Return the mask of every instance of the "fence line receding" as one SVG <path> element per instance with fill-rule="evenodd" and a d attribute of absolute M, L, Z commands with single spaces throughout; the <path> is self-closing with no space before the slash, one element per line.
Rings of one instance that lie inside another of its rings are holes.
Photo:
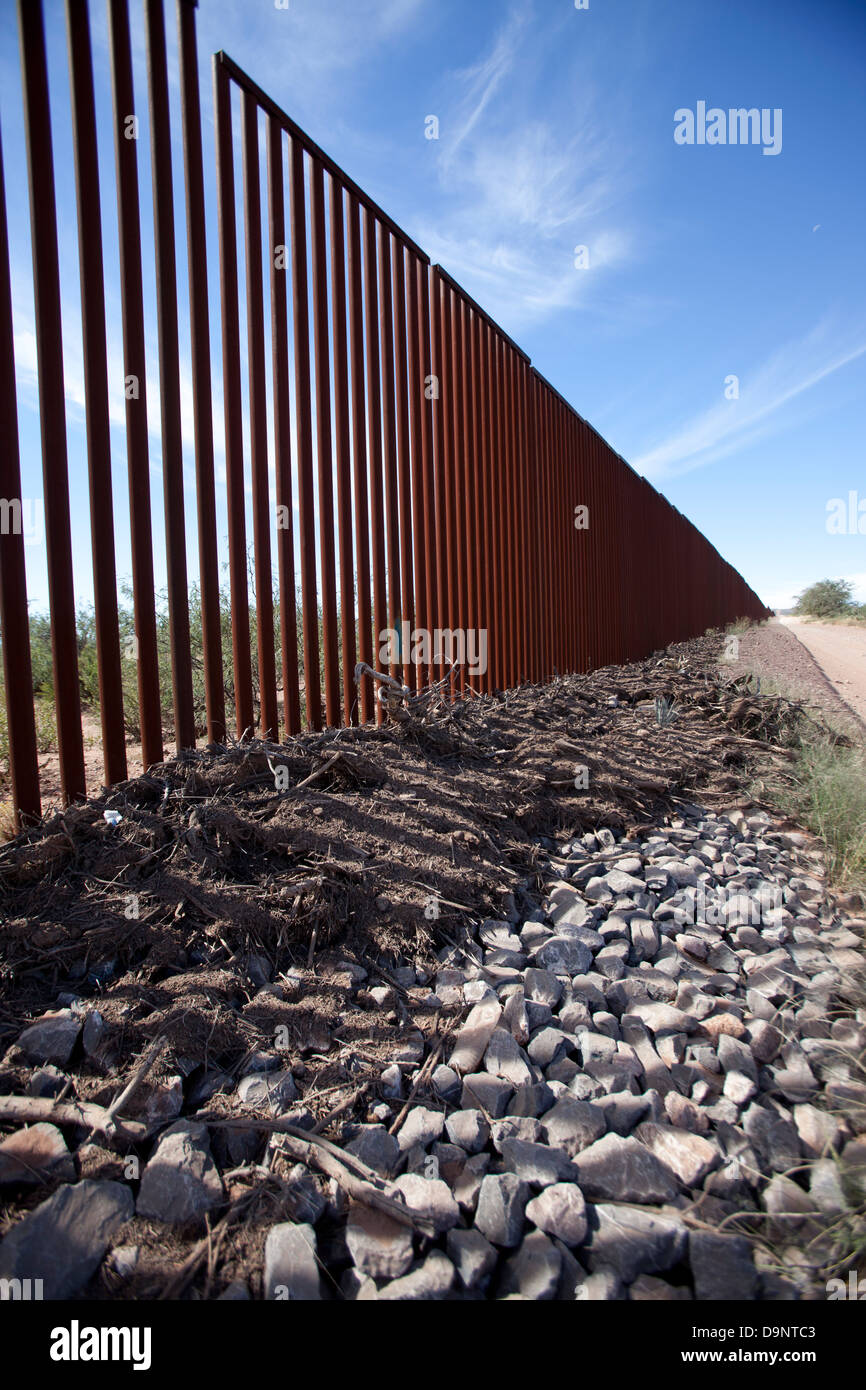
<path fill-rule="evenodd" d="M 169 56 L 163 0 L 142 0 L 147 60 L 146 107 L 136 108 L 128 0 L 107 0 L 115 186 L 100 189 L 90 19 L 87 0 L 65 0 L 77 212 L 92 575 L 104 780 L 111 785 L 127 774 L 126 732 L 132 703 L 146 767 L 162 760 L 167 737 L 180 749 L 255 732 L 278 740 L 302 730 L 384 718 L 368 679 L 355 683 L 356 662 L 386 671 L 414 690 L 448 677 L 453 694 L 484 693 L 629 660 L 740 618 L 763 619 L 769 610 L 694 526 L 628 466 L 543 377 L 495 321 L 223 52 L 213 58 L 217 222 L 208 226 L 194 0 L 176 0 L 186 245 L 177 246 Z M 18 0 L 25 153 L 28 176 L 53 684 L 62 801 L 85 795 L 52 134 L 52 113 L 41 0 Z M 6 194 L 0 154 L 0 614 L 12 805 L 19 822 L 41 815 L 26 584 Z M 125 434 L 134 635 L 120 644 L 106 346 L 106 297 L 101 202 L 104 193 L 116 209 L 123 360 L 126 386 Z M 150 135 L 162 476 L 168 635 L 159 647 L 146 395 L 144 229 L 139 207 L 137 142 L 128 125 L 140 116 Z M 185 505 L 181 388 L 184 370 L 192 385 L 196 508 Z M 197 614 L 191 627 L 187 535 L 194 524 L 198 545 Z M 227 625 L 219 579 L 219 516 L 226 515 L 229 605 Z M 219 327 L 211 323 L 207 254 L 217 257 Z M 222 376 L 223 439 L 213 436 L 213 381 Z M 194 691 L 192 646 L 201 640 L 201 694 Z M 218 487 L 217 444 L 225 450 L 225 495 Z M 182 306 L 177 272 L 185 264 L 189 301 Z M 132 660 L 136 679 L 124 680 L 123 663 Z"/>

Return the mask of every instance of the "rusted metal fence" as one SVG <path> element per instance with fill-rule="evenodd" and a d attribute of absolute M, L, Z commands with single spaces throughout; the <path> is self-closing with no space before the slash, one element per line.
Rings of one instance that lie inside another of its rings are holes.
<path fill-rule="evenodd" d="M 206 208 L 194 0 L 177 0 L 199 567 L 207 741 L 226 738 L 226 680 L 230 677 L 236 733 L 284 734 L 382 717 L 367 679 L 355 685 L 356 662 L 387 669 L 414 690 L 449 675 L 455 694 L 493 690 L 631 659 L 737 618 L 767 616 L 763 604 L 698 531 L 621 459 L 532 366 L 525 352 L 222 52 L 213 57 L 222 369 L 232 639 L 231 672 L 224 671 L 221 635 L 211 337 L 208 294 Z M 76 639 L 56 211 L 44 27 L 41 0 L 18 0 L 29 187 L 48 580 L 62 799 L 82 797 L 85 783 Z M 65 0 L 78 220 L 93 578 L 105 782 L 126 777 L 108 402 L 104 275 L 88 0 Z M 146 399 L 145 314 L 136 142 L 128 132 L 136 113 L 128 0 L 108 0 L 124 370 L 138 388 L 126 401 L 126 447 L 139 718 L 145 766 L 163 758 Z M 195 744 L 181 424 L 181 365 L 166 23 L 162 0 L 143 0 L 148 63 L 147 106 L 153 190 L 161 445 L 174 737 L 179 749 Z M 13 807 L 24 818 L 40 815 L 23 541 L 19 528 L 5 526 L 0 542 L 0 607 Z M 21 492 L 6 205 L 0 154 L 0 487 L 7 518 Z M 249 439 L 258 693 L 252 682 L 245 439 Z M 273 549 L 278 572 L 279 628 L 274 631 Z M 241 197 L 236 196 L 236 157 L 242 165 Z"/>

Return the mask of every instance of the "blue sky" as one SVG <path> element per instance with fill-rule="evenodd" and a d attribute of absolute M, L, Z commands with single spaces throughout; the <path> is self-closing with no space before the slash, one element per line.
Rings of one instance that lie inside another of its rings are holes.
<path fill-rule="evenodd" d="M 866 7 L 861 0 L 591 0 L 583 11 L 568 0 L 292 0 L 201 0 L 197 18 L 202 88 L 219 479 L 222 428 L 210 53 L 222 47 L 518 340 L 538 368 L 638 471 L 645 473 L 774 607 L 822 576 L 848 577 L 866 602 L 866 536 L 829 534 L 827 503 L 853 492 L 866 504 L 866 282 L 863 252 L 866 221 Z M 91 597 L 76 240 L 64 15 L 62 0 L 44 0 L 53 104 L 77 596 Z M 30 255 L 15 6 L 0 0 L 0 104 L 9 209 L 24 495 L 41 494 Z M 112 196 L 103 202 L 119 576 L 129 574 L 116 221 Z M 709 107 L 781 110 L 781 151 L 770 156 L 760 144 L 680 145 L 674 139 L 676 110 Z M 91 5 L 103 187 L 114 190 L 112 127 L 104 5 Z M 153 267 L 145 263 L 156 548 L 162 543 Z M 145 126 L 138 148 L 145 243 L 152 242 L 143 31 L 137 0 L 133 0 L 136 96 Z M 27 546 L 29 592 L 35 607 L 46 604 L 44 551 L 38 541 Z M 191 398 L 187 365 L 183 378 L 188 512 L 194 514 Z M 166 4 L 175 131 L 180 130 L 173 3 Z M 183 178 L 179 147 L 175 170 L 176 213 L 182 235 Z M 179 295 L 186 296 L 185 243 L 178 241 Z M 425 139 L 425 120 L 438 118 L 439 140 Z M 221 556 L 225 555 L 225 502 L 219 512 Z M 575 266 L 575 247 L 588 248 L 588 267 Z M 190 532 L 190 573 L 198 568 Z"/>

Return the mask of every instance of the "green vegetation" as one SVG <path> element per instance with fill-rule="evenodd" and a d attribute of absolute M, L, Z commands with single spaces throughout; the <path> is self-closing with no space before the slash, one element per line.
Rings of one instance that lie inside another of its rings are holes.
<path fill-rule="evenodd" d="M 788 725 L 781 743 L 792 750 L 793 758 L 787 775 L 755 787 L 756 792 L 768 792 L 781 811 L 799 820 L 825 843 L 828 872 L 832 886 L 843 890 L 866 892 L 866 751 L 861 743 L 846 747 L 849 740 L 837 741 L 837 735 L 847 732 L 830 724 L 829 730 L 802 720 L 796 726 Z M 762 676 L 759 682 L 760 694 L 765 697 L 779 695 L 792 700 L 808 699 L 799 691 Z"/>
<path fill-rule="evenodd" d="M 827 848 L 828 868 L 833 881 L 842 887 L 852 889 L 866 889 L 866 756 L 861 748 L 842 748 L 825 739 L 800 744 L 795 765 L 796 784 L 792 801 L 810 827 L 824 842 Z"/>
<path fill-rule="evenodd" d="M 41 613 L 30 618 L 30 641 L 34 702 L 39 752 L 56 750 L 53 669 L 49 618 Z M 140 724 L 137 663 L 135 657 L 134 618 L 131 589 L 123 587 L 118 611 L 125 731 L 132 740 L 140 739 Z M 83 710 L 98 718 L 100 709 L 95 616 L 93 606 L 81 606 L 77 615 L 77 636 L 80 698 Z M 190 649 L 197 737 L 206 734 L 206 712 L 200 591 L 193 585 L 189 595 Z M 157 644 L 160 693 L 165 737 L 169 742 L 173 736 L 171 658 L 167 594 L 157 596 Z M 223 673 L 227 726 L 232 730 L 235 719 L 235 695 L 233 670 L 231 605 L 228 587 L 220 592 L 220 619 Z M 258 719 L 260 692 L 255 605 L 252 595 L 250 603 L 250 643 L 254 709 Z M 8 767 L 8 732 L 3 678 L 0 673 L 0 770 Z M 275 655 L 278 685 L 281 681 L 280 597 L 274 592 Z M 303 673 L 301 609 L 298 602 L 296 610 L 298 637 L 297 665 L 300 677 Z M 320 611 L 319 620 L 321 678 L 324 682 L 322 647 L 322 620 Z M 302 690 L 300 711 L 305 715 Z"/>
<path fill-rule="evenodd" d="M 852 585 L 849 581 L 825 579 L 812 585 L 799 595 L 793 612 L 798 615 L 825 619 L 839 618 L 859 620 L 866 619 L 866 604 L 857 604 L 852 601 Z"/>

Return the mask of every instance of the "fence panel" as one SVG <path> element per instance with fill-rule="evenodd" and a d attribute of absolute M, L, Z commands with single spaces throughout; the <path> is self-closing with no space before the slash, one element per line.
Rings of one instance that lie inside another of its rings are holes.
<path fill-rule="evenodd" d="M 177 0 L 196 498 L 194 525 L 184 506 L 180 333 L 167 48 L 163 0 L 142 0 L 147 48 L 162 466 L 174 742 L 179 750 L 225 739 L 228 701 L 233 698 L 236 735 L 270 735 L 385 718 L 369 679 L 355 680 L 357 659 L 417 690 L 450 674 L 451 694 L 484 693 L 637 657 L 737 617 L 762 618 L 768 610 L 695 528 L 620 458 L 539 373 L 491 317 L 323 152 L 224 52 L 213 57 L 219 295 L 232 659 L 231 690 L 223 666 L 219 577 L 203 148 L 193 0 Z M 50 102 L 41 0 L 19 0 L 52 653 L 62 800 L 86 793 L 79 688 Z M 90 526 L 105 781 L 127 775 L 112 495 L 103 256 L 89 12 L 86 0 L 66 0 L 82 309 Z M 161 708 L 147 425 L 143 267 L 128 0 L 107 0 L 124 371 L 126 379 L 126 444 L 139 718 L 144 766 L 161 762 L 169 710 Z M 13 805 L 24 819 L 40 815 L 23 543 L 14 521 L 22 507 L 5 190 L 0 186 L 0 489 L 4 494 L 0 548 L 0 605 Z M 193 528 L 198 538 L 204 714 L 194 699 L 186 545 Z M 248 427 L 252 527 L 247 528 L 245 448 Z M 273 550 L 278 570 L 279 644 L 274 626 Z M 247 529 L 251 530 L 255 602 L 252 610 Z"/>

